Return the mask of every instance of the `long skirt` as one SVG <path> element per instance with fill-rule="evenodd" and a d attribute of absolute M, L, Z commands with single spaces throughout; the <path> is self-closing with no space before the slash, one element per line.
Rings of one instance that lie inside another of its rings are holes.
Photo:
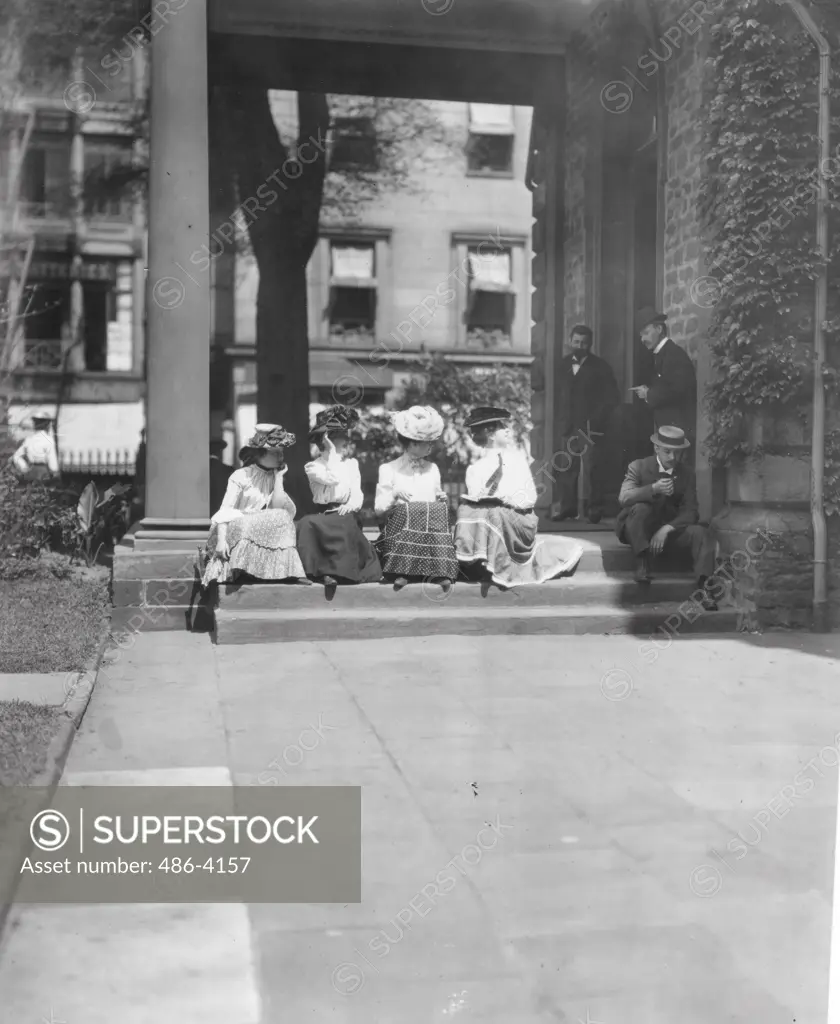
<path fill-rule="evenodd" d="M 226 528 L 229 557 L 224 559 L 217 555 L 218 525 L 214 524 L 211 528 L 202 559 L 202 585 L 206 587 L 213 582 L 221 583 L 232 582 L 244 575 L 263 580 L 278 580 L 290 578 L 305 579 L 306 574 L 295 546 L 296 540 L 295 524 L 287 512 L 281 509 L 271 509 L 263 511 L 245 514 L 228 522 Z"/>
<path fill-rule="evenodd" d="M 549 541 L 537 539 L 538 518 L 533 512 L 521 512 L 501 505 L 483 506 L 460 504 L 455 531 L 455 544 L 458 560 L 463 563 L 479 564 L 486 568 L 493 582 L 504 587 L 540 583 L 572 570 L 580 560 L 584 549 L 580 544 L 566 537 L 555 536 Z"/>
<path fill-rule="evenodd" d="M 375 545 L 385 574 L 412 577 L 457 579 L 458 563 L 450 530 L 448 505 L 444 502 L 413 502 L 398 504 L 390 511 Z"/>
<path fill-rule="evenodd" d="M 328 575 L 340 580 L 355 583 L 377 582 L 381 579 L 382 571 L 376 554 L 363 532 L 359 517 L 353 513 L 340 515 L 336 512 L 321 512 L 302 517 L 297 523 L 297 549 L 307 575 L 316 579 Z"/>

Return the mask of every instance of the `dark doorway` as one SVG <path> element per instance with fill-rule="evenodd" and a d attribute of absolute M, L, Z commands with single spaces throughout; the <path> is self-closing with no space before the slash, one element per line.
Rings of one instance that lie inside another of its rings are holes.
<path fill-rule="evenodd" d="M 632 312 L 657 305 L 658 181 L 658 145 L 654 127 L 654 133 L 635 154 L 632 167 L 633 221 L 631 267 Z M 651 384 L 654 370 L 653 355 L 643 346 L 634 321 L 629 327 L 632 343 L 627 346 L 628 369 L 627 376 L 634 386 Z M 633 415 L 634 459 L 650 453 L 650 437 L 653 427 L 653 415 L 646 403 L 633 397 Z"/>

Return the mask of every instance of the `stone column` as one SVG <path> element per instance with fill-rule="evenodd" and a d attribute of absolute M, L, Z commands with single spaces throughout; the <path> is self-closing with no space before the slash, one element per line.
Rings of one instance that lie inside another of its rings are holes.
<path fill-rule="evenodd" d="M 186 539 L 203 536 L 208 526 L 209 476 L 209 430 L 208 419 L 210 310 L 210 276 L 202 261 L 209 232 L 207 50 L 207 0 L 191 0 L 173 5 L 152 20 L 149 218 L 149 265 L 147 283 L 147 459 L 146 514 L 137 536 L 145 540 Z"/>

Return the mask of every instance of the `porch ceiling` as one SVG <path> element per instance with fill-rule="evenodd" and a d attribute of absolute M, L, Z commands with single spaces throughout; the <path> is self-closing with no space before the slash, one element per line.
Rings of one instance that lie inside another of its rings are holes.
<path fill-rule="evenodd" d="M 569 34 L 589 17 L 599 0 L 303 0 L 210 0 L 209 27 L 211 32 L 225 34 L 403 45 L 426 48 L 473 49 L 550 54 L 562 53 Z"/>

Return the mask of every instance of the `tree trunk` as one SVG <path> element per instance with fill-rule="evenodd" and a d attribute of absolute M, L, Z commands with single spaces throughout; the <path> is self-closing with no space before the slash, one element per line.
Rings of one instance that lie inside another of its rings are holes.
<path fill-rule="evenodd" d="M 300 510 L 311 509 L 311 493 L 302 467 L 309 457 L 309 374 L 306 269 L 317 240 L 326 164 L 325 141 L 329 124 L 327 97 L 321 94 L 298 94 L 298 145 L 309 143 L 300 163 L 291 160 L 274 124 L 266 89 L 220 89 L 218 99 L 225 135 L 225 160 L 229 160 L 241 209 L 249 202 L 248 235 L 259 270 L 256 334 L 257 362 L 257 421 L 278 422 L 296 435 L 297 443 L 287 453 L 290 467 L 285 486 Z"/>
<path fill-rule="evenodd" d="M 260 277 L 257 301 L 257 379 L 258 383 L 257 416 L 259 422 L 278 422 L 296 435 L 296 444 L 286 451 L 289 470 L 285 480 L 286 489 L 302 513 L 311 510 L 311 493 L 303 467 L 309 459 L 309 385 L 306 280 L 306 265 L 294 260 L 295 252 L 285 258 L 278 254 L 263 256 L 259 263 Z"/>

